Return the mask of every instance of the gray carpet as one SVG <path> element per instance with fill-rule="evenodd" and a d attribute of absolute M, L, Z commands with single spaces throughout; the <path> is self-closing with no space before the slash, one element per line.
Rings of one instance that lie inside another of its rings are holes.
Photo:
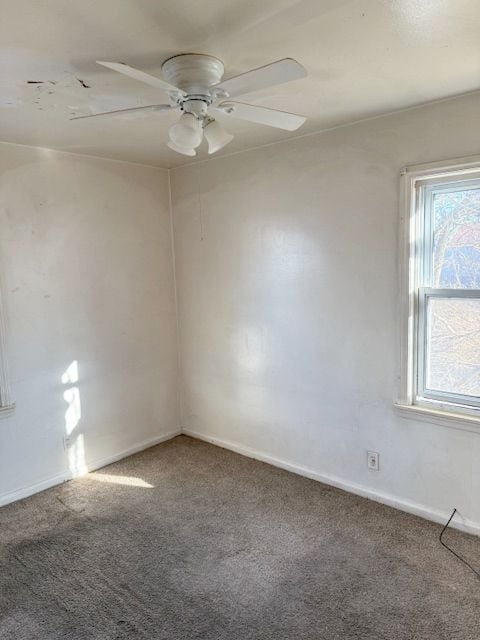
<path fill-rule="evenodd" d="M 179 437 L 80 479 L 0 509 L 0 639 L 5 640 L 109 639 L 312 640 L 388 639 L 393 640 L 478 640 L 480 636 L 480 581 L 437 543 L 440 526 L 186 437 Z M 480 566 L 480 539 L 451 530 L 447 540 Z M 113 483 L 134 477 L 130 486 Z"/>

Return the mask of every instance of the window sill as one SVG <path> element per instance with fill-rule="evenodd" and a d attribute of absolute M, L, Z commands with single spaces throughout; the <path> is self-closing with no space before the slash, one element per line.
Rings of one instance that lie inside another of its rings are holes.
<path fill-rule="evenodd" d="M 397 414 L 404 418 L 412 420 L 416 420 L 472 432 L 480 433 L 480 416 L 452 412 L 416 405 L 411 405 L 395 403 L 394 408 Z"/>
<path fill-rule="evenodd" d="M 11 404 L 13 405 L 1 406 L 0 407 L 0 419 L 6 417 L 10 416 L 14 411 L 15 409 L 15 404 Z"/>

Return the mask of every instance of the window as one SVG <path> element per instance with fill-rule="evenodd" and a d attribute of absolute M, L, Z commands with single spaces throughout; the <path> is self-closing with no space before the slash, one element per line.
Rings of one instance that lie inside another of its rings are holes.
<path fill-rule="evenodd" d="M 404 333 L 401 404 L 451 413 L 465 413 L 480 419 L 480 162 L 470 162 L 458 166 L 421 168 L 405 171 L 405 261 L 407 265 L 404 281 Z"/>

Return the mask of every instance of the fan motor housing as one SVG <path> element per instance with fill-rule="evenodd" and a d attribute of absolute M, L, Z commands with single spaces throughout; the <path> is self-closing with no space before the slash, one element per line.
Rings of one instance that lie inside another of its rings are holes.
<path fill-rule="evenodd" d="M 166 60 L 162 66 L 162 72 L 168 82 L 178 87 L 189 95 L 210 95 L 209 88 L 220 82 L 224 73 L 224 66 L 222 61 L 213 56 L 202 54 L 193 54 L 188 53 L 174 56 Z"/>

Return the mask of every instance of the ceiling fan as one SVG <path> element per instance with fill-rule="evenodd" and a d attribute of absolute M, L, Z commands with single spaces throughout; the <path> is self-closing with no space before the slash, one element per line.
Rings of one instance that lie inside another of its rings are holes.
<path fill-rule="evenodd" d="M 204 136 L 208 143 L 208 154 L 214 153 L 230 142 L 233 138 L 212 114 L 221 114 L 290 131 L 298 129 L 306 120 L 304 116 L 230 100 L 237 96 L 305 77 L 307 73 L 303 66 L 291 58 L 285 58 L 223 81 L 224 66 L 221 60 L 210 55 L 188 53 L 177 55 L 166 60 L 161 67 L 165 80 L 158 78 L 122 63 L 98 61 L 99 64 L 161 90 L 167 94 L 169 102 L 165 104 L 157 104 L 74 117 L 73 120 L 143 111 L 162 112 L 178 109 L 182 112 L 179 121 L 170 127 L 168 146 L 176 152 L 193 157 Z"/>

